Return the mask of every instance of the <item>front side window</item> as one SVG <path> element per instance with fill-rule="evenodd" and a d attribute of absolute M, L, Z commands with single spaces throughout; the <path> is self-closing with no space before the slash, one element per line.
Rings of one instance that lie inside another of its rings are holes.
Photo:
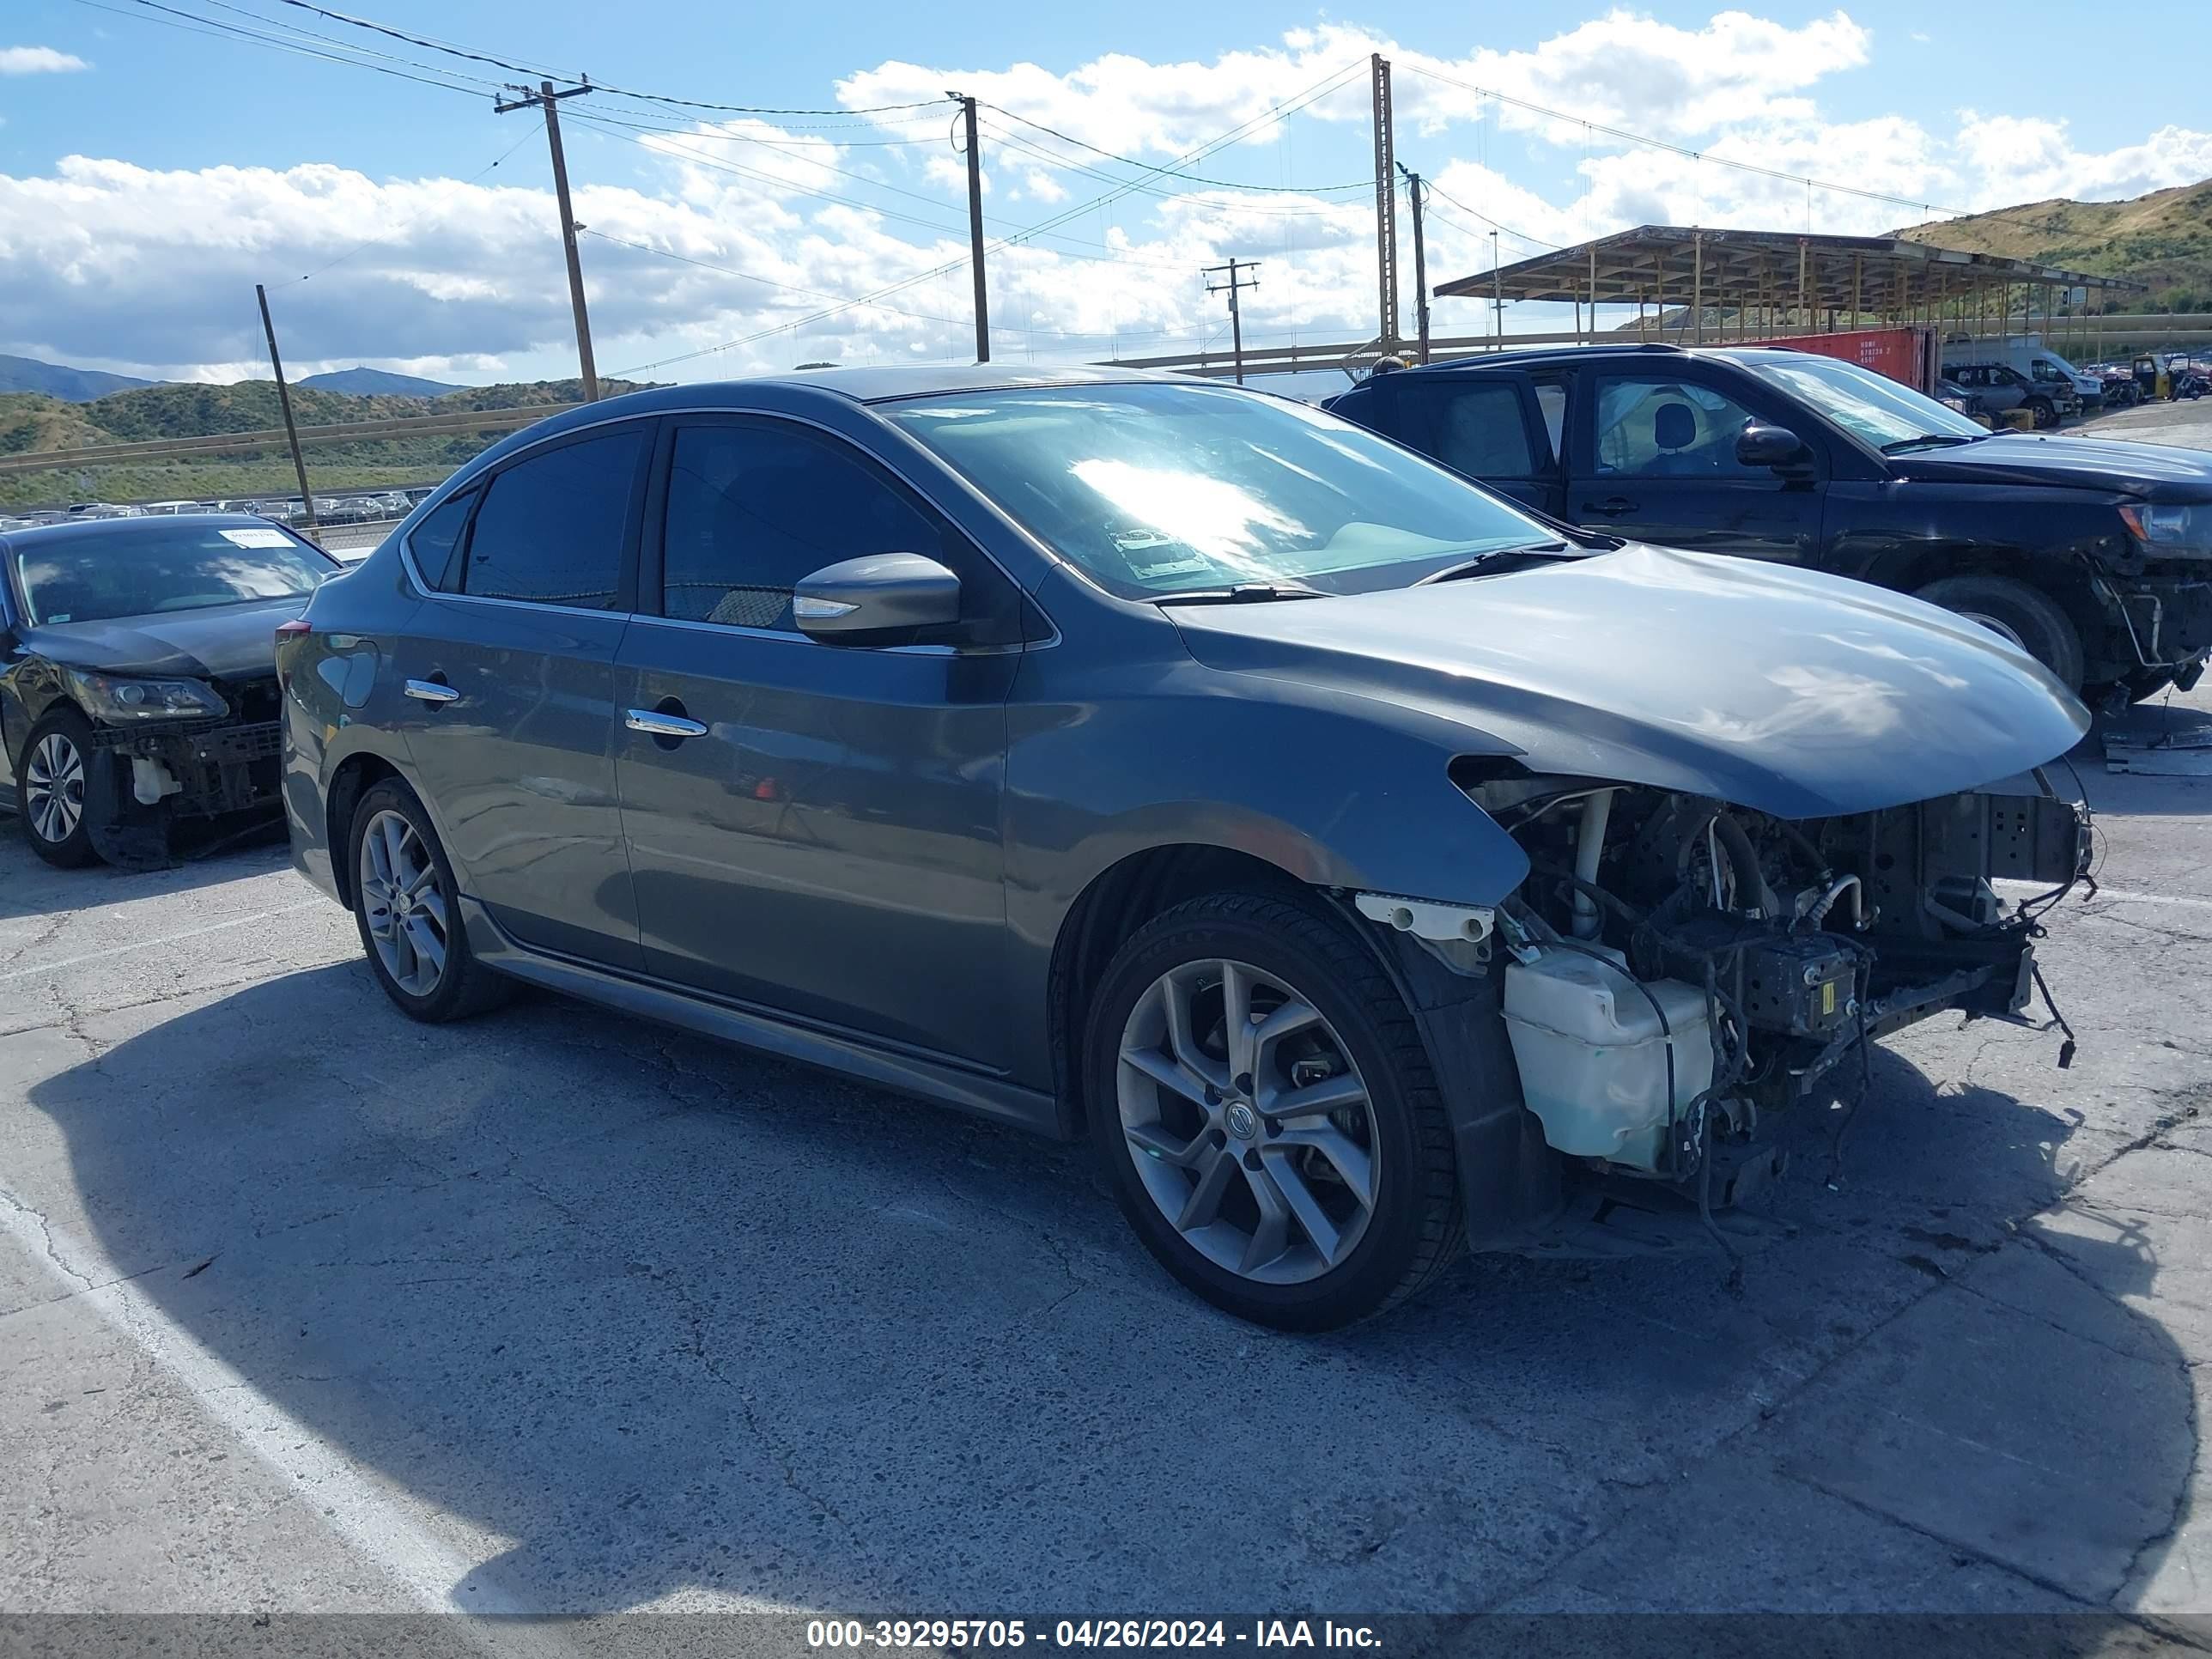
<path fill-rule="evenodd" d="M 1639 477 L 1752 476 L 1771 477 L 1771 469 L 1747 467 L 1735 458 L 1735 440 L 1754 416 L 1735 399 L 1705 384 L 1659 376 L 1608 376 L 1599 379 L 1597 388 L 1596 471 L 1607 475 Z"/>
<path fill-rule="evenodd" d="M 964 610 L 971 621 L 1015 611 L 1011 586 L 933 512 L 841 443 L 787 423 L 756 421 L 684 428 L 676 435 L 667 495 L 663 546 L 663 615 L 688 620 L 796 633 L 792 599 L 798 583 L 822 568 L 856 557 L 891 553 L 917 554 L 945 564 L 962 578 Z M 979 643 L 982 637 L 970 626 L 962 638 Z"/>
<path fill-rule="evenodd" d="M 1286 399 L 1199 385 L 1137 382 L 955 394 L 890 403 L 880 411 L 959 472 L 1049 548 L 1122 597 L 1145 599 L 1240 586 L 1296 584 L 1340 593 L 1397 586 L 1479 552 L 1555 542 L 1556 534 L 1451 472 L 1337 416 Z"/>
<path fill-rule="evenodd" d="M 595 610 L 612 609 L 617 602 L 629 509 L 644 444 L 644 428 L 636 425 L 545 451 L 505 468 L 492 478 L 469 532 L 462 590 L 470 595 Z"/>
<path fill-rule="evenodd" d="M 35 532 L 18 541 L 11 556 L 29 626 L 101 621 L 304 597 L 341 568 L 336 562 L 289 532 L 273 526 L 222 525 L 187 519 L 165 521 L 115 520 L 115 530 L 92 533 L 74 530 L 42 538 Z"/>

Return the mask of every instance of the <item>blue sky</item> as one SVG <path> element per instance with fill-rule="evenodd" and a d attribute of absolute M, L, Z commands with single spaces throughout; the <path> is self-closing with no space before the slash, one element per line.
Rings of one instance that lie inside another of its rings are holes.
<path fill-rule="evenodd" d="M 1337 188 L 1370 172 L 1364 76 L 1285 116 L 1266 115 L 1380 47 L 1398 64 L 1399 156 L 1437 183 L 1431 277 L 1487 265 L 1494 222 L 1506 258 L 1649 219 L 1866 231 L 1931 216 L 1911 206 L 1807 190 L 1500 106 L 1481 88 L 1676 144 L 1948 207 L 1984 208 L 2058 194 L 2118 197 L 2212 174 L 2212 114 L 2132 94 L 2133 74 L 2078 75 L 2063 46 L 2083 26 L 2078 5 L 1551 9 L 1397 4 L 1370 12 L 1132 0 L 1100 7 L 790 6 L 745 15 L 698 1 L 359 0 L 334 7 L 411 32 L 625 88 L 738 105 L 829 110 L 932 101 L 950 87 L 984 96 L 994 233 L 1012 234 L 1118 191 L 992 260 L 999 356 L 1078 359 L 1224 343 L 1224 319 L 1197 270 L 1232 253 L 1263 261 L 1246 320 L 1252 340 L 1352 338 L 1373 331 L 1371 197 Z M 221 379 L 254 371 L 253 282 L 266 282 L 302 369 L 367 361 L 466 381 L 567 372 L 573 362 L 542 134 L 529 114 L 495 116 L 473 77 L 510 75 L 262 0 L 12 0 L 0 18 L 0 350 L 153 374 Z M 743 116 L 597 96 L 569 104 L 568 145 L 603 369 L 692 379 L 805 361 L 945 360 L 969 350 L 963 251 L 961 176 L 937 106 L 864 117 Z M 2130 37 L 2157 40 L 2161 63 L 2200 63 L 2212 48 L 2212 12 L 2155 3 L 2130 12 Z M 222 27 L 283 36 L 356 58 L 332 64 L 222 33 Z M 1158 167 L 1245 123 L 1247 137 L 1164 176 L 1097 152 Z M 465 90 L 427 87 L 364 67 L 428 64 Z M 1443 301 L 1440 331 L 1483 327 L 1468 302 Z"/>

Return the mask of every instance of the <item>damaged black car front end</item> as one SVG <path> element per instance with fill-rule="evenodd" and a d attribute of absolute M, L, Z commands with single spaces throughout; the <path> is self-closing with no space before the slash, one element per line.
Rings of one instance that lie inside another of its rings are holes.
<path fill-rule="evenodd" d="M 161 866 L 175 855 L 174 829 L 251 829 L 277 813 L 281 732 L 273 636 L 338 564 L 299 537 L 253 518 L 208 515 L 58 526 L 0 538 L 0 803 L 15 805 L 34 852 L 58 866 L 100 860 L 131 867 Z"/>

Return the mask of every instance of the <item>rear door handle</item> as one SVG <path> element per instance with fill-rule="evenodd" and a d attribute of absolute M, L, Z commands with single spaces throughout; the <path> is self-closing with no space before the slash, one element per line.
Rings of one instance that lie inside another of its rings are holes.
<path fill-rule="evenodd" d="M 707 735 L 709 729 L 706 724 L 680 715 L 653 709 L 630 708 L 625 712 L 625 725 L 629 729 L 660 738 L 680 739 Z"/>
<path fill-rule="evenodd" d="M 1581 507 L 1581 512 L 1607 517 L 1621 516 L 1638 510 L 1638 503 L 1619 496 L 1613 496 L 1601 502 L 1583 502 Z"/>
<path fill-rule="evenodd" d="M 405 696 L 426 703 L 441 706 L 456 702 L 462 696 L 459 691 L 441 679 L 410 679 L 406 680 L 404 690 Z"/>

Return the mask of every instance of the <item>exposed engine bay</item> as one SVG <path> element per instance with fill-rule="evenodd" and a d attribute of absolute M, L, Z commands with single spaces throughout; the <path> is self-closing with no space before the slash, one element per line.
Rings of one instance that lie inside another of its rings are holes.
<path fill-rule="evenodd" d="M 1966 793 L 1870 812 L 1793 822 L 1708 799 L 1644 787 L 1528 775 L 1475 783 L 1468 790 L 1528 853 L 1532 872 L 1496 913 L 1492 957 L 1502 960 L 1503 1010 L 1526 1102 L 1553 1150 L 1595 1170 L 1680 1183 L 1709 1197 L 1715 1171 L 1757 1142 L 1764 1121 L 1794 1107 L 1841 1107 L 1838 1139 L 1867 1084 L 1870 1043 L 1914 1022 L 1946 1011 L 2024 1024 L 2041 981 L 2033 949 L 2040 916 L 2087 872 L 2088 819 L 2038 774 L 2041 793 Z M 1994 882 L 2035 883 L 2039 890 L 2008 902 Z"/>

